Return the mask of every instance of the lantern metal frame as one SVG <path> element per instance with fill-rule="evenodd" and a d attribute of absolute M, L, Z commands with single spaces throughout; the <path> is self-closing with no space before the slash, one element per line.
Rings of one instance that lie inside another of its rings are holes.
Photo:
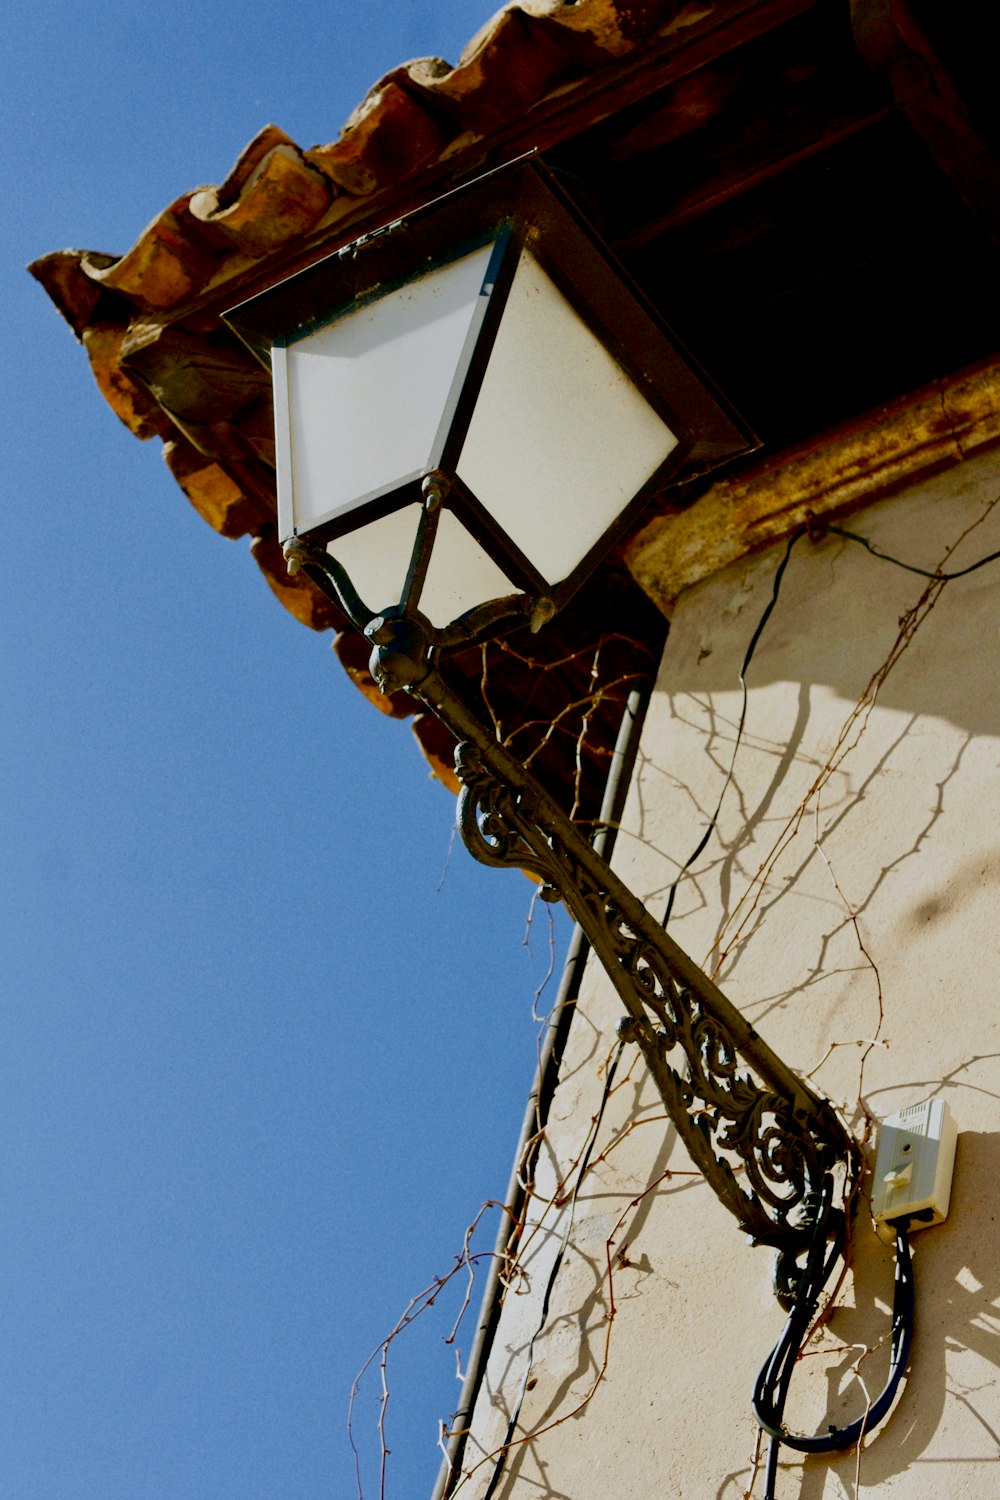
<path fill-rule="evenodd" d="M 225 320 L 275 377 L 275 418 L 283 438 L 288 433 L 287 384 L 280 371 L 288 350 L 317 331 L 381 298 L 492 243 L 493 250 L 474 344 L 467 350 L 427 462 L 389 489 L 357 497 L 349 510 L 328 515 L 307 529 L 314 542 L 328 542 L 418 501 L 428 472 L 445 476 L 444 501 L 518 589 L 548 599 L 559 610 L 666 483 L 688 480 L 757 445 L 753 436 L 620 267 L 550 171 L 533 154 L 503 166 L 366 235 L 227 312 Z M 546 578 L 500 526 L 459 474 L 459 460 L 505 311 L 519 260 L 526 250 L 673 433 L 677 444 L 568 576 L 555 582 Z M 292 475 L 281 471 L 288 442 L 279 442 L 279 533 L 282 541 L 302 533 L 291 504 Z"/>

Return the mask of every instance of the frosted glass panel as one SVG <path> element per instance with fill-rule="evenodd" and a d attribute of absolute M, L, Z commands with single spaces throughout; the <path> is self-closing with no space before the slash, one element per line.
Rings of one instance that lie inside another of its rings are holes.
<path fill-rule="evenodd" d="M 451 512 L 442 511 L 419 608 L 435 626 L 444 627 L 476 605 L 513 592 L 515 588 Z M 327 550 L 345 567 L 364 602 L 376 612 L 400 601 L 422 507 L 415 503 L 330 543 Z"/>
<path fill-rule="evenodd" d="M 283 529 L 304 531 L 321 520 L 350 510 L 361 498 L 387 491 L 428 468 L 436 438 L 475 318 L 492 246 L 488 245 L 364 306 L 292 344 L 274 361 L 276 413 L 288 413 L 279 424 L 279 494 Z M 284 365 L 286 385 L 279 390 Z M 291 496 L 280 492 L 291 485 Z"/>
<path fill-rule="evenodd" d="M 421 609 L 436 626 L 444 626 L 477 605 L 514 592 L 514 586 L 482 549 L 452 512 L 445 510 L 441 515 L 433 552 L 420 604 Z"/>
<path fill-rule="evenodd" d="M 559 583 L 574 569 L 673 449 L 678 440 L 528 252 L 523 252 L 456 471 L 551 585 Z"/>
<path fill-rule="evenodd" d="M 327 551 L 343 565 L 362 600 L 373 611 L 378 612 L 400 602 L 422 506 L 414 503 L 329 543 Z"/>

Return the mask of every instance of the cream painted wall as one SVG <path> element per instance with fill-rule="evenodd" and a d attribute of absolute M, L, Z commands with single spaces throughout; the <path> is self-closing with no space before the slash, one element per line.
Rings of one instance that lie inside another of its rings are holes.
<path fill-rule="evenodd" d="M 808 1500 L 865 1493 L 922 1499 L 989 1495 L 1000 1478 L 1000 1252 L 996 1243 L 1000 1203 L 1000 783 L 1000 560 L 958 581 L 932 586 L 838 538 L 796 543 L 776 607 L 748 673 L 748 713 L 717 831 L 694 869 L 681 876 L 670 930 L 785 1058 L 833 1099 L 862 1139 L 875 1118 L 935 1094 L 947 1098 L 962 1130 L 950 1220 L 914 1238 L 919 1318 L 910 1371 L 896 1410 L 859 1455 L 804 1461 L 785 1449 L 777 1495 Z M 513 1500 L 731 1500 L 764 1494 L 749 1401 L 754 1376 L 783 1322 L 769 1289 L 770 1252 L 749 1247 L 679 1149 L 636 1051 L 624 1052 L 585 1176 L 578 1166 L 602 1098 L 620 1007 L 597 972 L 589 972 L 546 1135 L 533 1216 L 505 1305 L 465 1458 L 464 1500 L 487 1494 L 510 1409 L 525 1386 L 518 1438 L 493 1494 Z M 688 591 L 678 604 L 615 863 L 658 913 L 719 796 L 734 752 L 741 660 L 770 595 L 783 545 L 727 568 Z M 893 1256 L 873 1235 L 862 1203 L 855 1238 L 855 1262 L 829 1324 L 797 1371 L 786 1418 L 810 1432 L 860 1413 L 886 1371 Z M 960 567 L 1000 547 L 1000 461 L 986 456 L 841 519 L 886 550 L 923 567 Z M 913 628 L 873 701 L 866 688 L 898 647 L 902 619 Z M 552 1256 L 566 1248 L 544 1323 L 541 1304 Z"/>

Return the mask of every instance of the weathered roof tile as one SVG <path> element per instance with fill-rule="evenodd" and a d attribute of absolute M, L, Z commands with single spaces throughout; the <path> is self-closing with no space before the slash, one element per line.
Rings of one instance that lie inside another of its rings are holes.
<path fill-rule="evenodd" d="M 156 435 L 169 436 L 172 424 L 152 396 L 140 385 L 131 379 L 121 366 L 121 348 L 128 331 L 126 326 L 95 321 L 84 328 L 81 336 L 98 386 L 113 411 L 135 436 L 144 441 Z"/>
<path fill-rule="evenodd" d="M 245 494 L 229 473 L 219 465 L 209 460 L 183 437 L 176 437 L 164 443 L 163 456 L 174 478 L 195 509 L 214 530 L 229 538 L 235 538 L 256 532 L 268 524 L 272 518 L 260 499 Z"/>
<path fill-rule="evenodd" d="M 33 262 L 29 270 L 40 283 L 79 339 L 92 319 L 101 296 L 101 287 L 84 271 L 82 263 L 83 253 L 75 250 L 64 250 L 48 254 Z M 116 257 L 104 256 L 104 264 L 112 265 Z M 95 261 L 101 258 L 92 252 L 89 258 Z"/>
<path fill-rule="evenodd" d="M 497 36 L 507 30 L 511 23 L 523 23 L 529 33 L 546 25 L 559 28 L 569 37 L 573 34 L 584 40 L 591 50 L 608 58 L 623 55 L 639 39 L 640 29 L 630 18 L 633 11 L 653 11 L 661 15 L 667 9 L 676 9 L 676 5 L 669 6 L 662 0 L 650 0 L 632 5 L 623 0 L 517 0 L 496 13 L 472 39 L 462 54 L 457 71 L 479 61 L 495 44 Z"/>
<path fill-rule="evenodd" d="M 274 141 L 264 153 L 253 153 L 258 157 L 250 173 L 241 174 L 237 185 L 232 181 L 237 169 L 220 189 L 204 188 L 194 194 L 189 204 L 192 216 L 236 243 L 249 255 L 265 255 L 308 232 L 325 215 L 335 191 L 329 181 L 306 160 L 302 152 L 287 138 Z M 252 145 L 283 133 L 269 126 Z M 240 168 L 249 153 L 244 153 L 236 167 Z"/>
<path fill-rule="evenodd" d="M 400 180 L 440 155 L 448 136 L 414 92 L 402 86 L 396 78 L 390 77 L 375 87 L 349 119 L 336 142 L 307 151 L 306 159 L 321 170 L 342 190 L 356 196 L 366 195 Z"/>
<path fill-rule="evenodd" d="M 190 212 L 190 202 L 195 193 L 189 193 L 176 200 L 151 223 L 125 255 L 109 264 L 106 257 L 82 253 L 80 265 L 87 275 L 104 287 L 120 292 L 144 308 L 160 311 L 169 310 L 186 301 L 202 287 L 215 268 L 216 253 L 208 243 L 200 225 Z"/>
<path fill-rule="evenodd" d="M 480 35 L 474 47 L 464 55 L 461 64 L 433 85 L 436 98 L 450 107 L 466 134 L 482 134 L 511 121 L 561 84 L 608 61 L 612 53 L 586 29 L 568 29 L 519 5 L 501 12 Z M 553 10 L 552 6 L 535 5 L 534 11 Z M 498 77 L 505 79 L 503 89 L 495 87 Z M 557 10 L 577 9 L 563 5 Z"/>

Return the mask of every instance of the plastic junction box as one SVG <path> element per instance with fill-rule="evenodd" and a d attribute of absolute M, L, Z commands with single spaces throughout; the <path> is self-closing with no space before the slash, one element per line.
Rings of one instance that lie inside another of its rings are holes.
<path fill-rule="evenodd" d="M 948 1105 L 943 1099 L 931 1099 L 909 1107 L 886 1119 L 881 1123 L 872 1190 L 872 1214 L 877 1231 L 885 1240 L 895 1239 L 895 1221 L 909 1217 L 911 1231 L 940 1223 L 948 1214 L 958 1132 Z"/>

